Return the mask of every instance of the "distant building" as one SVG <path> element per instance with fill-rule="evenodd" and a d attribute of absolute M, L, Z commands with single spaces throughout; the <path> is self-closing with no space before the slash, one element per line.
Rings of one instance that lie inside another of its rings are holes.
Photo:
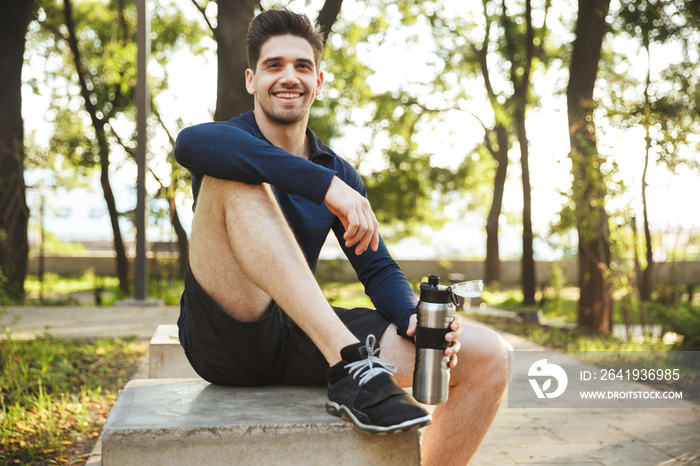
<path fill-rule="evenodd" d="M 69 189 L 62 187 L 50 187 L 56 184 L 53 172 L 49 170 L 27 170 L 24 175 L 27 186 L 27 202 L 30 209 L 30 229 L 29 233 L 30 247 L 34 248 L 38 245 L 40 226 L 42 221 L 40 213 L 43 201 L 43 231 L 53 234 L 58 240 L 69 243 L 83 243 L 90 250 L 113 250 L 113 234 L 109 215 L 99 179 L 95 178 L 88 187 L 77 187 Z M 114 195 L 117 210 L 122 213 L 134 210 L 136 205 L 136 188 L 115 176 L 109 176 Z M 161 228 L 157 226 L 149 226 L 147 236 L 148 242 L 167 241 L 172 239 L 169 223 Z M 120 227 L 123 239 L 127 245 L 133 243 L 135 236 L 135 225 L 123 214 L 120 218 Z M 160 202 L 151 200 L 151 206 L 158 206 Z"/>

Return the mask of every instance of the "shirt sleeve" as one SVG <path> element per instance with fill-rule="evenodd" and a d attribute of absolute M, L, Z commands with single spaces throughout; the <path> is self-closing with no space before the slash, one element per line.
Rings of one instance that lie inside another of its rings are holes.
<path fill-rule="evenodd" d="M 268 183 L 290 194 L 297 194 L 318 204 L 322 203 L 335 172 L 303 158 L 295 156 L 255 136 L 236 126 L 223 122 L 209 122 L 186 128 L 179 133 L 174 150 L 175 160 L 189 170 L 196 179 L 205 175 L 220 179 L 253 184 Z"/>
<path fill-rule="evenodd" d="M 377 252 L 369 249 L 359 256 L 355 253 L 354 248 L 346 248 L 343 236 L 345 231 L 341 222 L 337 218 L 333 225 L 333 231 L 338 240 L 340 245 L 356 272 L 359 280 L 364 285 L 365 291 L 372 301 L 377 310 L 394 323 L 398 327 L 400 335 L 406 337 L 410 316 L 415 313 L 417 298 L 400 268 L 391 256 L 381 236 Z M 345 182 L 366 197 L 366 189 L 357 172 L 346 164 L 345 177 Z"/>

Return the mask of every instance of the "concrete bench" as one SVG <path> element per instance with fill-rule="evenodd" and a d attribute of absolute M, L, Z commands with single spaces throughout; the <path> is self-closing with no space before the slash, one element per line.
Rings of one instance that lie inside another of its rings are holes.
<path fill-rule="evenodd" d="M 178 339 L 178 329 L 176 324 L 160 324 L 157 328 L 153 336 L 150 341 L 149 350 L 149 378 L 197 378 L 199 377 L 191 366 Z"/>
<path fill-rule="evenodd" d="M 213 465 L 361 465 L 374 464 L 403 466 L 420 464 L 420 431 L 387 435 L 372 435 L 361 432 L 348 423 L 325 412 L 326 387 L 278 386 L 243 388 L 212 385 L 198 377 L 191 368 L 177 339 L 177 327 L 173 325 L 159 325 L 152 339 L 149 354 L 149 379 L 131 380 L 122 390 L 102 430 L 102 466 Z M 195 378 L 177 378 L 173 375 L 193 373 Z"/>
<path fill-rule="evenodd" d="M 349 424 L 326 413 L 324 408 L 325 388 L 319 387 L 277 386 L 246 388 L 216 386 L 199 379 L 142 379 L 129 382 L 119 396 L 103 428 L 102 435 L 102 466 L 159 465 L 362 465 L 373 464 L 406 466 L 420 464 L 420 432 L 416 430 L 406 433 L 377 436 L 360 432 Z"/>

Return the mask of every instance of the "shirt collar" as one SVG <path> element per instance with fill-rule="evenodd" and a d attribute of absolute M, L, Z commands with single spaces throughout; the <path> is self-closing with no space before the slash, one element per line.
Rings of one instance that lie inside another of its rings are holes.
<path fill-rule="evenodd" d="M 332 153 L 313 132 L 307 126 L 306 133 L 310 143 L 310 155 L 309 159 L 312 160 L 320 156 L 333 157 Z M 254 112 L 251 110 L 246 113 L 241 115 L 241 118 L 252 127 L 254 135 L 270 143 L 261 132 L 254 116 Z"/>

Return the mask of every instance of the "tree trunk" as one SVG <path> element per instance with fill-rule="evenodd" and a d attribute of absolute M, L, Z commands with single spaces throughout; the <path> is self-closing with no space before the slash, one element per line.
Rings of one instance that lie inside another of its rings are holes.
<path fill-rule="evenodd" d="M 217 44 L 217 61 L 218 65 L 217 78 L 217 98 L 214 119 L 218 121 L 228 120 L 248 111 L 253 108 L 253 100 L 245 88 L 245 71 L 248 67 L 246 45 L 246 35 L 249 24 L 254 16 L 254 9 L 258 4 L 259 0 L 218 0 L 217 26 L 214 33 Z"/>
<path fill-rule="evenodd" d="M 119 280 L 120 289 L 124 296 L 128 296 L 130 292 L 129 267 L 128 261 L 119 223 L 119 212 L 117 211 L 115 199 L 109 178 L 109 148 L 104 128 L 104 125 L 97 125 L 95 129 L 99 147 L 101 172 L 100 173 L 100 180 L 104 198 L 109 212 L 110 222 L 113 234 L 116 257 L 117 272 Z"/>
<path fill-rule="evenodd" d="M 253 100 L 245 88 L 245 70 L 250 66 L 247 62 L 246 35 L 248 27 L 254 16 L 254 8 L 259 5 L 259 0 L 218 0 L 217 26 L 213 33 L 218 46 L 217 55 L 218 70 L 217 75 L 217 99 L 214 117 L 215 121 L 224 121 L 235 117 L 253 108 Z M 326 0 L 319 14 L 317 21 L 326 40 L 337 18 L 342 4 L 342 0 Z"/>
<path fill-rule="evenodd" d="M 646 152 L 644 169 L 642 179 L 643 222 L 646 250 L 646 258 L 647 264 L 642 275 L 642 284 L 640 292 L 641 300 L 645 302 L 651 301 L 653 286 L 653 273 L 654 267 L 652 241 L 648 216 L 646 185 L 646 178 L 649 155 L 649 148 L 647 147 Z"/>
<path fill-rule="evenodd" d="M 342 0 L 326 0 L 318 16 L 316 23 L 320 26 L 324 39 L 324 43 L 326 42 L 329 35 L 340 11 L 342 3 Z"/>
<path fill-rule="evenodd" d="M 14 301 L 22 301 L 25 295 L 24 284 L 27 269 L 28 249 L 27 233 L 29 214 L 25 196 L 23 124 L 21 108 L 21 76 L 25 46 L 25 35 L 35 3 L 29 0 L 6 0 L 0 3 L 0 61 L 0 130 L 0 295 L 5 294 Z"/>
<path fill-rule="evenodd" d="M 506 128 L 499 123 L 494 129 L 497 139 L 498 148 L 491 152 L 494 157 L 497 164 L 496 173 L 494 180 L 494 193 L 492 202 L 486 225 L 487 243 L 485 270 L 485 283 L 490 284 L 500 282 L 499 234 L 499 220 L 501 212 L 508 164 L 508 136 Z"/>
<path fill-rule="evenodd" d="M 178 249 L 179 252 L 178 267 L 180 278 L 184 278 L 186 267 L 188 260 L 188 239 L 187 234 L 179 218 L 179 217 L 175 200 L 175 195 L 169 197 L 170 220 L 177 237 Z"/>
<path fill-rule="evenodd" d="M 532 205 L 531 200 L 531 187 L 529 173 L 529 147 L 525 122 L 526 112 L 529 98 L 531 69 L 535 54 L 534 37 L 534 31 L 532 23 L 532 10 L 530 0 L 526 0 L 526 60 L 522 78 L 517 82 L 517 74 L 512 75 L 516 91 L 516 100 L 515 121 L 520 150 L 521 172 L 523 195 L 523 219 L 521 277 L 521 284 L 523 295 L 523 304 L 532 305 L 536 304 L 535 295 L 535 289 L 536 283 L 531 212 Z"/>
<path fill-rule="evenodd" d="M 645 47 L 647 54 L 647 77 L 644 91 L 645 105 L 645 119 L 644 123 L 646 132 L 645 139 L 645 155 L 643 172 L 641 182 L 643 209 L 643 223 L 645 239 L 647 265 L 642 274 L 642 283 L 640 289 L 640 297 L 643 302 L 651 301 L 652 289 L 653 288 L 652 275 L 654 267 L 650 227 L 649 225 L 646 183 L 649 160 L 650 156 L 651 142 L 649 115 L 651 108 L 649 95 L 649 91 L 651 80 L 650 68 L 651 64 L 650 53 L 650 49 L 648 36 L 645 36 Z"/>
<path fill-rule="evenodd" d="M 593 93 L 606 25 L 605 18 L 609 8 L 610 0 L 579 0 L 579 11 L 571 61 L 569 81 L 567 89 L 567 99 L 573 179 L 573 192 L 579 245 L 578 258 L 580 296 L 578 314 L 578 325 L 583 329 L 595 332 L 606 333 L 611 330 L 611 300 L 609 286 L 604 275 L 608 269 L 610 261 L 609 231 L 607 214 L 604 206 L 606 187 L 600 168 L 601 160 L 597 151 L 593 114 L 594 108 Z"/>
<path fill-rule="evenodd" d="M 525 125 L 525 117 L 524 112 L 517 112 L 516 121 L 521 156 L 520 156 L 522 176 L 523 200 L 523 230 L 522 237 L 521 284 L 523 295 L 523 304 L 528 305 L 532 305 L 536 303 L 535 296 L 536 283 L 531 213 L 531 188 L 529 174 L 529 152 L 527 135 Z"/>
<path fill-rule="evenodd" d="M 82 66 L 80 52 L 75 31 L 72 13 L 72 4 L 70 0 L 64 0 L 65 7 L 64 12 L 66 26 L 68 33 L 68 40 L 73 56 L 80 87 L 86 110 L 91 119 L 98 145 L 101 171 L 100 180 L 108 210 L 113 233 L 118 277 L 120 282 L 120 289 L 124 295 L 128 297 L 130 286 L 128 268 L 128 261 L 120 229 L 117 209 L 109 178 L 109 144 L 107 140 L 105 129 L 105 121 L 99 118 L 90 97 L 90 92 L 87 85 L 85 71 Z"/>

